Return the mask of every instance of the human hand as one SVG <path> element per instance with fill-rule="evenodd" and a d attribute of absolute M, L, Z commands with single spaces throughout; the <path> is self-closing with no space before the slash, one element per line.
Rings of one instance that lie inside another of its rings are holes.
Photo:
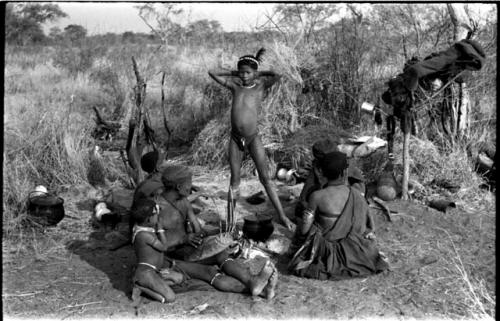
<path fill-rule="evenodd" d="M 203 240 L 203 238 L 199 235 L 196 233 L 190 233 L 186 235 L 186 240 L 185 244 L 187 244 L 192 246 L 195 248 L 202 244 Z"/>
<path fill-rule="evenodd" d="M 368 233 L 364 236 L 366 239 L 372 240 L 376 238 L 375 234 L 372 232 L 370 232 Z"/>
<path fill-rule="evenodd" d="M 282 218 L 281 219 L 282 223 L 289 231 L 294 232 L 295 232 L 296 226 L 291 220 L 286 217 Z"/>

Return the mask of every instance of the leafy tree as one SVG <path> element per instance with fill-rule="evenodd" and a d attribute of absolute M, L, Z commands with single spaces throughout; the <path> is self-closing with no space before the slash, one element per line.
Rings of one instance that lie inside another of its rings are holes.
<path fill-rule="evenodd" d="M 214 20 L 201 19 L 203 20 L 198 20 L 191 23 L 187 25 L 186 30 L 186 38 L 193 40 L 195 44 L 208 43 L 212 43 L 215 37 L 222 33 L 222 28 L 219 22 Z"/>
<path fill-rule="evenodd" d="M 68 15 L 60 10 L 59 6 L 55 4 L 45 4 L 37 3 L 33 4 L 21 3 L 8 3 L 6 6 L 5 29 L 6 41 L 11 44 L 21 45 L 25 45 L 29 43 L 39 43 L 45 40 L 46 37 L 41 26 L 46 22 L 55 21 L 60 18 L 66 17 Z"/>
<path fill-rule="evenodd" d="M 338 7 L 334 4 L 318 4 L 297 3 L 293 4 L 280 4 L 276 6 L 271 14 L 266 15 L 267 21 L 257 29 L 267 29 L 269 28 L 278 30 L 283 36 L 288 44 L 295 35 L 299 37 L 294 41 L 295 45 L 303 39 L 308 43 L 314 38 L 316 31 L 328 25 L 329 20 L 334 14 L 338 12 Z"/>
<path fill-rule="evenodd" d="M 184 11 L 179 8 L 177 4 L 165 3 L 158 7 L 154 2 L 135 7 L 139 10 L 139 16 L 145 23 L 162 41 L 167 46 L 169 39 L 174 35 L 182 38 L 182 34 L 176 34 L 183 29 L 178 24 L 173 21 L 173 17 L 180 15 Z"/>
<path fill-rule="evenodd" d="M 123 42 L 134 43 L 136 42 L 136 37 L 135 33 L 134 33 L 130 31 L 127 31 L 122 34 L 122 40 Z"/>
<path fill-rule="evenodd" d="M 83 26 L 74 24 L 70 24 L 64 28 L 64 34 L 65 38 L 72 42 L 70 43 L 75 43 L 79 42 L 86 37 L 87 31 Z"/>

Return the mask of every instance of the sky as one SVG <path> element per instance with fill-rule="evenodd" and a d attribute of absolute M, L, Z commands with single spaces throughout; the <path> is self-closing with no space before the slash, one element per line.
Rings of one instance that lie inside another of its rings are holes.
<path fill-rule="evenodd" d="M 69 24 L 77 24 L 86 28 L 89 35 L 109 32 L 120 33 L 127 31 L 150 33 L 150 28 L 138 17 L 138 10 L 134 7 L 142 3 L 136 2 L 54 2 L 70 17 L 61 19 L 54 24 L 45 25 L 46 32 L 52 27 L 57 26 L 62 29 Z M 249 31 L 258 24 L 265 22 L 265 13 L 270 13 L 275 3 L 215 3 L 206 3 L 180 3 L 179 5 L 184 11 L 180 21 L 181 25 L 201 19 L 218 20 L 225 31 Z M 491 8 L 492 4 L 485 4 L 469 3 L 479 17 L 487 9 Z M 371 4 L 356 4 L 359 8 L 368 9 Z M 464 4 L 454 4 L 454 6 L 463 7 Z"/>
<path fill-rule="evenodd" d="M 150 32 L 149 27 L 138 17 L 138 10 L 134 7 L 141 3 L 125 2 L 106 3 L 100 2 L 80 2 L 76 3 L 62 2 L 55 2 L 69 17 L 57 21 L 57 23 L 46 25 L 46 29 L 56 26 L 63 28 L 69 24 L 77 24 L 86 28 L 89 34 L 96 34 L 109 32 L 122 33 L 126 31 L 141 32 Z M 269 3 L 186 3 L 178 5 L 184 9 L 181 25 L 187 21 L 194 21 L 202 19 L 218 20 L 225 31 L 243 31 L 248 30 L 260 21 L 262 22 L 263 13 L 270 12 L 272 8 L 275 4 Z"/>

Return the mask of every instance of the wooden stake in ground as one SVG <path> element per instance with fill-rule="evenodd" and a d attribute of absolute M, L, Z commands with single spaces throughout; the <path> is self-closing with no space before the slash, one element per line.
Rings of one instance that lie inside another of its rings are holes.
<path fill-rule="evenodd" d="M 132 59 L 132 63 L 137 83 L 134 88 L 136 109 L 135 115 L 131 118 L 129 126 L 133 130 L 128 134 L 133 136 L 128 138 L 127 148 L 128 160 L 130 165 L 138 175 L 134 175 L 135 183 L 137 184 L 143 180 L 144 176 L 141 169 L 140 160 L 142 153 L 143 145 L 140 141 L 140 136 L 143 129 L 143 123 L 142 119 L 143 113 L 143 104 L 146 92 L 146 83 L 140 75 L 137 64 L 133 56 Z"/>
<path fill-rule="evenodd" d="M 410 111 L 413 104 L 413 93 L 410 93 L 410 102 L 408 107 L 403 108 L 401 126 L 404 135 L 403 148 L 403 168 L 402 191 L 402 200 L 408 200 L 408 192 L 409 170 L 409 164 L 410 160 L 409 153 L 409 145 L 411 129 L 411 116 Z"/>

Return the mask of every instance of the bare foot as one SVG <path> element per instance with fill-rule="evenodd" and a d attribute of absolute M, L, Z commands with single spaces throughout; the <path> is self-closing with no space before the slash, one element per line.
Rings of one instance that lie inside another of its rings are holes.
<path fill-rule="evenodd" d="M 263 290 L 266 286 L 274 270 L 272 263 L 268 260 L 267 260 L 264 266 L 259 274 L 254 277 L 250 283 L 250 288 L 252 296 L 258 296 Z"/>
<path fill-rule="evenodd" d="M 274 297 L 276 293 L 275 292 L 278 281 L 278 272 L 275 266 L 273 266 L 273 272 L 264 290 L 265 294 L 265 298 L 269 300 L 273 298 L 275 298 Z"/>

